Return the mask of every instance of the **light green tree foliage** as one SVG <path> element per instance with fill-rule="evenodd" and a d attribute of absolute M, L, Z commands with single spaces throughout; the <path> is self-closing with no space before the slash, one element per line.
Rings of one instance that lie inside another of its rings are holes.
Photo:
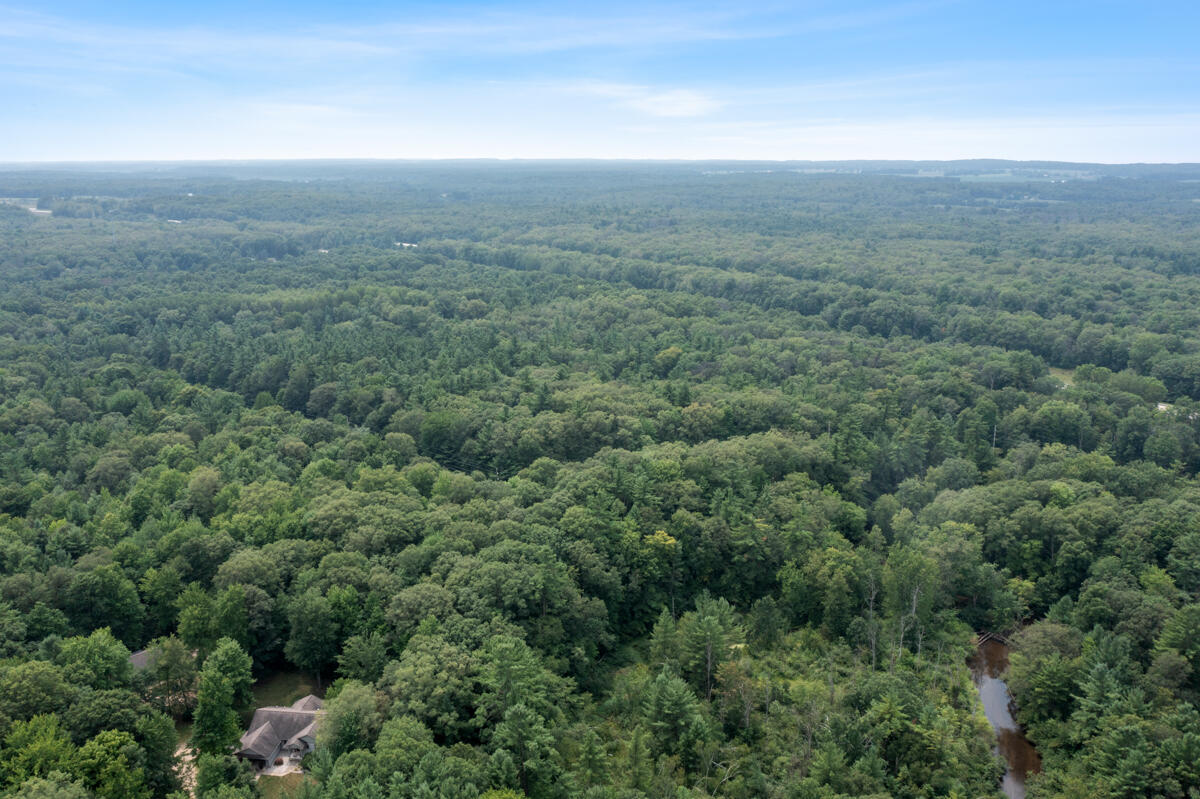
<path fill-rule="evenodd" d="M 72 771 L 98 799 L 148 799 L 151 794 L 140 766 L 140 751 L 132 736 L 128 733 L 111 730 L 106 730 L 84 744 L 77 753 Z"/>
<path fill-rule="evenodd" d="M 53 772 L 64 772 L 70 769 L 76 748 L 56 715 L 38 715 L 27 721 L 15 721 L 4 740 L 4 748 L 0 752 L 0 779 L 6 785 L 20 784 L 30 779 L 47 777 Z"/>
<path fill-rule="evenodd" d="M 572 687 L 570 682 L 550 672 L 543 667 L 536 653 L 517 637 L 504 635 L 489 638 L 479 658 L 478 681 L 482 689 L 476 705 L 475 720 L 485 730 L 504 717 L 511 706 L 522 704 L 547 720 L 554 721 L 562 718 L 564 707 Z"/>
<path fill-rule="evenodd" d="M 177 599 L 179 635 L 187 646 L 197 649 L 202 657 L 211 650 L 219 636 L 214 624 L 215 614 L 211 596 L 197 583 L 191 583 Z"/>
<path fill-rule="evenodd" d="M 199 466 L 189 476 L 187 487 L 187 502 L 191 511 L 197 515 L 202 521 L 207 521 L 212 515 L 216 506 L 216 497 L 221 485 L 221 475 L 216 469 L 206 466 Z"/>
<path fill-rule="evenodd" d="M 129 660 L 130 651 L 114 637 L 108 628 L 101 628 L 86 636 L 75 636 L 64 641 L 56 661 L 63 670 L 64 676 L 75 684 L 86 684 L 98 689 L 108 689 L 128 687 L 132 676 L 132 667 Z"/>
<path fill-rule="evenodd" d="M 255 796 L 255 782 L 252 767 L 247 763 L 227 754 L 199 754 L 195 761 L 196 772 L 195 785 L 195 793 L 198 799 L 211 799 L 220 795 L 221 791 L 235 791 L 234 796 L 241 797 L 242 795 Z"/>
<path fill-rule="evenodd" d="M 346 678 L 367 682 L 373 682 L 379 679 L 388 660 L 386 641 L 380 633 L 372 632 L 365 635 L 355 635 L 347 638 L 337 658 L 339 672 Z"/>
<path fill-rule="evenodd" d="M 381 773 L 398 774 L 406 777 L 412 773 L 422 758 L 437 748 L 431 731 L 417 719 L 410 716 L 399 716 L 387 719 L 382 726 L 376 741 L 375 750 Z"/>
<path fill-rule="evenodd" d="M 476 659 L 466 649 L 454 645 L 437 635 L 414 635 L 398 660 L 390 662 L 379 685 L 392 700 L 392 715 L 412 715 L 430 728 L 440 738 L 454 741 L 474 727 L 471 721 L 472 711 L 476 701 L 475 684 L 477 669 Z"/>
<path fill-rule="evenodd" d="M 323 716 L 317 732 L 317 745 L 328 750 L 334 758 L 356 749 L 369 749 L 374 743 L 382 722 L 376 694 L 371 686 L 354 680 L 348 680 L 340 684 L 337 694 L 326 703 Z"/>
<path fill-rule="evenodd" d="M 678 627 L 683 673 L 702 693 L 706 699 L 711 699 L 714 690 L 717 671 L 721 663 L 736 658 L 745 640 L 744 632 L 731 605 L 725 598 L 715 598 L 703 594 L 696 599 L 696 609 L 683 615 Z"/>
<path fill-rule="evenodd" d="M 39 660 L 32 660 L 12 667 L 0 675 L 0 711 L 13 719 L 28 719 L 35 715 L 59 712 L 65 709 L 77 693 L 77 689 L 65 680 L 62 670 L 51 663 Z"/>
<path fill-rule="evenodd" d="M 49 774 L 46 778 L 32 778 L 22 783 L 13 790 L 11 795 L 25 799 L 91 799 L 91 795 L 86 788 L 72 777 L 68 772 L 60 771 Z"/>
<path fill-rule="evenodd" d="M 664 607 L 653 627 L 650 638 L 649 664 L 651 668 L 658 669 L 668 668 L 676 672 L 680 670 L 681 645 L 677 622 L 668 609 Z"/>
<path fill-rule="evenodd" d="M 260 795 L 251 787 L 241 787 L 229 785 L 221 785 L 215 790 L 204 795 L 204 799 L 255 799 Z"/>
<path fill-rule="evenodd" d="M 1186 605 L 1178 609 L 1163 627 L 1157 643 L 1160 649 L 1175 651 L 1187 660 L 1191 670 L 1193 685 L 1200 686 L 1200 603 Z"/>
<path fill-rule="evenodd" d="M 251 658 L 236 641 L 229 638 L 222 638 L 217 641 L 215 646 L 204 662 L 203 671 L 213 671 L 227 678 L 231 688 L 233 705 L 235 709 L 250 707 L 253 701 L 252 686 L 253 682 Z"/>

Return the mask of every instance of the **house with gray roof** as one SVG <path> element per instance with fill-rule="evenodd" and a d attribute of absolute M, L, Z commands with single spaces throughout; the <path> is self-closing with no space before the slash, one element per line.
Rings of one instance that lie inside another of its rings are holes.
<path fill-rule="evenodd" d="M 247 732 L 240 738 L 240 748 L 236 753 L 238 757 L 248 760 L 260 769 L 272 766 L 278 760 L 296 763 L 315 747 L 315 736 L 323 705 L 322 701 L 313 694 L 298 700 L 289 707 L 263 707 L 256 709 Z"/>

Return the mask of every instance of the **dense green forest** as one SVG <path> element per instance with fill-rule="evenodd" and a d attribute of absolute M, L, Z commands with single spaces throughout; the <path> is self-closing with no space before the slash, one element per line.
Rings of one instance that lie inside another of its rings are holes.
<path fill-rule="evenodd" d="M 535 163 L 201 165 L 0 172 L 0 729 L 0 796 L 245 799 L 281 789 L 233 757 L 261 680 L 299 672 L 321 686 L 327 706 L 303 780 L 289 788 L 298 799 L 998 797 L 1002 766 L 966 664 L 978 631 L 1011 636 L 1010 689 L 1045 771 L 1029 780 L 1030 797 L 1200 797 L 1200 168 L 985 163 L 820 165 Z"/>

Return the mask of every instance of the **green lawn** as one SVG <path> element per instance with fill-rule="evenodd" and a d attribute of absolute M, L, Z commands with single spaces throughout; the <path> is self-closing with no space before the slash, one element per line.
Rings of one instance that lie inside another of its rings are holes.
<path fill-rule="evenodd" d="M 307 775 L 301 774 L 291 774 L 281 777 L 274 777 L 264 776 L 259 778 L 258 786 L 264 799 L 285 799 L 293 794 L 303 781 L 308 779 Z"/>

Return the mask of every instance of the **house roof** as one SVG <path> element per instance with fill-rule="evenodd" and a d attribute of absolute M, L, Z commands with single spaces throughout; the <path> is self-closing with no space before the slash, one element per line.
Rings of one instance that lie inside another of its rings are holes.
<path fill-rule="evenodd" d="M 313 711 L 322 709 L 323 705 L 322 699 L 310 694 L 298 700 L 291 705 L 291 709 L 307 711 Z"/>
<path fill-rule="evenodd" d="M 279 746 L 279 738 L 270 721 L 265 721 L 256 727 L 252 726 L 250 730 L 241 739 L 241 754 L 250 756 L 265 760 L 271 757 Z M 256 721 L 258 716 L 257 711 L 255 715 Z"/>
<path fill-rule="evenodd" d="M 129 656 L 129 661 L 133 668 L 138 671 L 143 671 L 150 667 L 152 662 L 152 656 L 161 651 L 153 648 L 147 648 L 132 652 Z M 197 657 L 197 650 L 194 649 L 189 652 L 193 660 Z"/>
<path fill-rule="evenodd" d="M 268 759 L 274 755 L 280 746 L 298 742 L 301 738 L 314 736 L 318 720 L 318 714 L 323 704 L 319 698 L 311 695 L 299 700 L 290 707 L 264 707 L 256 709 L 247 732 L 241 737 L 239 754 L 259 759 Z"/>
<path fill-rule="evenodd" d="M 317 723 L 315 719 L 303 729 L 296 733 L 290 738 L 284 742 L 284 746 L 291 747 L 298 743 L 305 738 L 314 738 Z"/>

